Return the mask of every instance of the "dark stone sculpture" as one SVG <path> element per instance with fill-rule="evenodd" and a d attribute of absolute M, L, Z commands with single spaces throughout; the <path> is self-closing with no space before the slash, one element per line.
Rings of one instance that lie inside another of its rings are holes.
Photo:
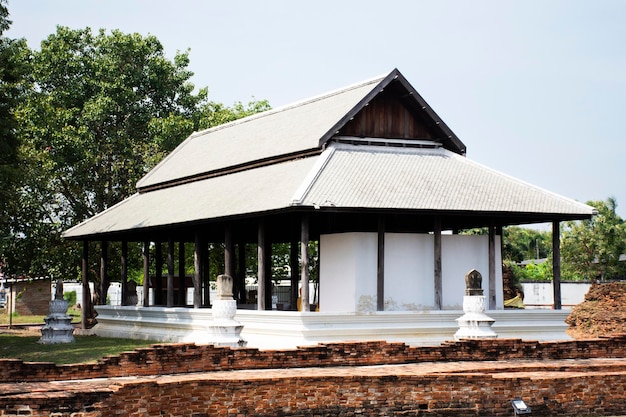
<path fill-rule="evenodd" d="M 55 300 L 64 300 L 64 296 L 63 279 L 59 278 L 56 283 L 55 296 Z"/>
<path fill-rule="evenodd" d="M 137 286 L 136 282 L 130 280 L 127 284 L 126 299 L 124 303 L 124 305 L 131 306 L 137 306 L 138 301 Z"/>
<path fill-rule="evenodd" d="M 481 296 L 483 295 L 482 282 L 482 276 L 476 269 L 472 269 L 465 275 L 465 279 L 466 287 L 465 295 L 472 296 L 476 295 Z"/>

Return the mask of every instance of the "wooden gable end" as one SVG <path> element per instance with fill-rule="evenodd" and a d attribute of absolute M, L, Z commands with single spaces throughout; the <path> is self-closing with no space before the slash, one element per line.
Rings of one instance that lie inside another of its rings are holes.
<path fill-rule="evenodd" d="M 375 87 L 349 112 L 334 125 L 320 140 L 320 148 L 334 137 L 357 138 L 390 139 L 408 141 L 414 140 L 419 142 L 430 141 L 438 143 L 446 149 L 461 155 L 465 155 L 466 147 L 402 75 L 396 68 Z"/>
<path fill-rule="evenodd" d="M 420 118 L 404 104 L 393 89 L 385 89 L 365 106 L 349 121 L 340 129 L 339 135 L 344 136 L 402 139 L 437 140 L 438 136 L 424 119 Z"/>

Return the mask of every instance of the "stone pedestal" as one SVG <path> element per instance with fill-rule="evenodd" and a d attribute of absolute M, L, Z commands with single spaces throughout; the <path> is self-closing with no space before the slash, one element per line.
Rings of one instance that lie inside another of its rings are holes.
<path fill-rule="evenodd" d="M 71 323 L 73 317 L 67 316 L 68 303 L 66 300 L 60 299 L 55 299 L 50 302 L 49 315 L 44 319 L 45 323 L 41 330 L 42 336 L 38 342 L 44 344 L 65 343 L 71 343 L 75 341 L 73 336 L 74 328 Z"/>
<path fill-rule="evenodd" d="M 486 297 L 481 295 L 465 295 L 463 301 L 463 310 L 465 314 L 456 320 L 459 326 L 459 330 L 454 334 L 455 340 L 467 338 L 473 339 L 494 338 L 498 336 L 491 327 L 495 320 L 484 314 L 486 301 Z"/>
<path fill-rule="evenodd" d="M 213 319 L 208 327 L 211 335 L 212 344 L 219 346 L 242 347 L 246 346 L 247 342 L 242 339 L 240 334 L 243 328 L 242 324 L 234 319 L 237 307 L 236 300 L 215 300 L 212 305 L 212 311 Z"/>
<path fill-rule="evenodd" d="M 237 310 L 237 304 L 232 295 L 232 278 L 227 275 L 219 275 L 217 281 L 217 299 L 212 302 L 212 320 L 208 327 L 211 338 L 211 343 L 216 346 L 245 347 L 247 342 L 242 339 L 240 335 L 244 325 L 233 319 Z"/>
<path fill-rule="evenodd" d="M 466 289 L 463 301 L 463 310 L 465 314 L 456 320 L 459 326 L 459 330 L 455 334 L 455 340 L 467 338 L 473 339 L 492 338 L 498 337 L 491 327 L 495 321 L 484 313 L 485 312 L 486 298 L 483 294 L 482 285 L 482 275 L 476 270 L 472 268 L 465 276 Z"/>

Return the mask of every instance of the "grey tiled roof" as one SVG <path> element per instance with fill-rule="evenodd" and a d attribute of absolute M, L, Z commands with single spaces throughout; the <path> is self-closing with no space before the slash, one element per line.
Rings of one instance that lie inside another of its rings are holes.
<path fill-rule="evenodd" d="M 589 215 L 593 212 L 589 206 L 552 193 L 486 167 L 445 149 L 418 149 L 370 146 L 336 145 L 326 151 L 332 154 L 326 157 L 325 165 L 313 183 L 308 186 L 308 192 L 296 203 L 305 205 L 368 208 L 450 211 L 498 212 L 507 213 L 555 213 L 573 215 Z"/>
<path fill-rule="evenodd" d="M 172 225 L 185 224 L 242 215 L 251 215 L 296 207 L 365 209 L 417 210 L 453 213 L 475 213 L 528 214 L 527 219 L 550 218 L 587 218 L 595 212 L 593 208 L 526 183 L 478 164 L 464 157 L 465 147 L 395 69 L 388 77 L 374 79 L 289 106 L 256 115 L 191 135 L 137 184 L 139 192 L 107 210 L 66 231 L 64 236 L 70 238 L 129 232 Z M 334 143 L 341 139 L 333 136 L 391 81 L 397 79 L 411 101 L 402 102 L 416 112 L 428 111 L 418 117 L 430 117 L 444 140 L 443 147 L 435 148 L 441 142 L 387 138 L 344 138 L 348 143 Z M 372 146 L 368 144 L 377 141 L 394 146 Z"/>
<path fill-rule="evenodd" d="M 381 78 L 371 80 L 298 103 L 255 115 L 193 134 L 136 184 L 138 188 L 146 187 L 165 182 L 278 156 L 318 148 L 320 140 L 345 114 L 353 108 L 380 82 Z"/>
<path fill-rule="evenodd" d="M 320 155 L 257 168 L 135 195 L 66 232 L 65 237 L 74 237 L 132 230 L 284 209 L 294 206 L 346 208 L 398 209 L 450 212 L 521 213 L 553 214 L 572 216 L 589 216 L 593 214 L 593 208 L 526 183 L 483 166 L 445 149 L 412 149 L 332 144 Z"/>
<path fill-rule="evenodd" d="M 138 193 L 65 232 L 64 236 L 70 238 L 88 235 L 110 233 L 192 222 L 199 220 L 274 210 L 288 206 L 294 192 L 303 181 L 319 156 L 317 156 L 263 167 L 143 193 Z"/>

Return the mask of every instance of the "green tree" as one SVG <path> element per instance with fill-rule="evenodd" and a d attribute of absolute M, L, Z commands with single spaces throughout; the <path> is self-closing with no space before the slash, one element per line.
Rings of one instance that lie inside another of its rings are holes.
<path fill-rule="evenodd" d="M 617 202 L 614 198 L 610 198 L 605 201 L 591 201 L 586 203 L 597 209 L 598 214 L 588 220 L 567 222 L 564 226 L 562 236 L 562 253 L 564 273 L 582 279 L 592 280 L 597 279 L 605 280 L 618 278 L 626 273 L 626 262 L 620 262 L 620 256 L 626 252 L 626 226 L 623 220 L 616 213 Z"/>
<path fill-rule="evenodd" d="M 516 283 L 523 281 L 548 281 L 553 278 L 552 261 L 551 256 L 546 261 L 539 263 L 532 262 L 532 261 L 525 265 L 518 265 L 516 262 L 506 261 L 505 262 L 511 270 L 515 278 Z"/>
<path fill-rule="evenodd" d="M 510 261 L 514 263 L 518 263 L 527 260 L 543 258 L 547 258 L 551 253 L 552 249 L 551 243 L 552 235 L 550 231 L 542 231 L 516 226 L 503 227 L 502 236 L 502 257 L 503 261 Z M 488 234 L 488 228 L 475 228 L 461 231 L 461 234 L 476 235 L 484 235 Z"/>
<path fill-rule="evenodd" d="M 518 262 L 526 260 L 546 258 L 549 256 L 552 250 L 551 244 L 551 232 L 535 230 L 516 226 L 510 226 L 503 229 L 503 259 Z"/>
<path fill-rule="evenodd" d="M 16 131 L 17 123 L 14 113 L 16 107 L 24 96 L 24 77 L 28 73 L 29 57 L 29 52 L 24 39 L 14 40 L 2 35 L 10 26 L 9 14 L 5 0 L 0 0 L 0 262 L 8 261 L 3 254 L 10 251 L 12 242 L 10 238 L 14 225 L 13 219 L 18 206 L 19 192 L 22 181 L 22 165 L 18 158 L 19 139 Z"/>
<path fill-rule="evenodd" d="M 13 268 L 32 272 L 38 270 L 72 278 L 78 275 L 79 251 L 76 245 L 61 240 L 62 231 L 110 207 L 135 192 L 136 182 L 193 131 L 212 126 L 214 122 L 232 120 L 269 107 L 267 101 L 253 101 L 246 106 L 237 102 L 233 108 L 209 101 L 207 87 L 196 91 L 190 80 L 193 73 L 187 69 L 189 62 L 188 52 L 177 52 L 172 61 L 166 57 L 162 46 L 156 37 L 101 30 L 94 34 L 89 28 L 74 30 L 59 26 L 56 32 L 41 43 L 41 49 L 32 53 L 32 81 L 26 100 L 19 108 L 17 115 L 21 140 L 20 155 L 27 163 L 26 183 L 20 196 L 22 209 L 18 216 L 20 228 L 12 233 L 14 244 Z M 96 282 L 100 281 L 96 255 L 90 265 L 91 275 Z M 118 246 L 112 246 L 110 257 L 117 256 Z"/>
<path fill-rule="evenodd" d="M 156 38 L 113 31 L 108 35 L 103 29 L 94 35 L 90 29 L 73 30 L 58 26 L 57 32 L 42 42 L 40 51 L 33 52 L 33 78 L 35 83 L 26 104 L 19 113 L 23 138 L 29 147 L 29 157 L 41 161 L 49 184 L 44 184 L 56 193 L 55 204 L 63 210 L 63 219 L 71 224 L 91 216 L 109 207 L 134 192 L 135 182 L 182 139 L 196 127 L 201 110 L 207 103 L 207 89 L 201 89 L 198 94 L 193 94 L 194 86 L 188 81 L 193 74 L 186 69 L 189 61 L 187 53 L 177 53 L 172 62 L 165 57 L 162 46 Z"/>

